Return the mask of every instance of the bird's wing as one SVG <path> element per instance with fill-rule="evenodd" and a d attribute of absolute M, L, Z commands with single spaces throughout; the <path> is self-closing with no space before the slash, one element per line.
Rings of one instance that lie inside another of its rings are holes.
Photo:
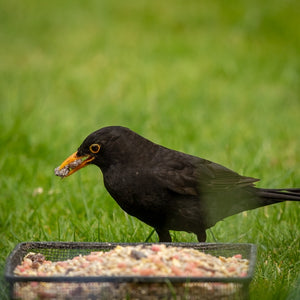
<path fill-rule="evenodd" d="M 240 187 L 253 186 L 254 182 L 260 181 L 259 179 L 243 176 L 221 165 L 212 162 L 207 160 L 202 160 L 197 168 L 197 175 L 199 179 L 202 186 L 214 187 L 216 189 L 231 189 L 236 187 Z"/>
<path fill-rule="evenodd" d="M 177 193 L 196 196 L 205 190 L 204 192 L 228 190 L 241 187 L 252 186 L 254 182 L 258 181 L 258 179 L 242 176 L 231 170 L 220 165 L 207 160 L 177 152 L 173 152 L 171 156 L 169 152 L 164 158 L 164 160 L 157 164 L 154 170 L 154 176 L 159 182 L 159 184 Z"/>
<path fill-rule="evenodd" d="M 199 194 L 198 187 L 197 178 L 195 175 L 195 169 L 189 165 L 181 162 L 177 161 L 170 160 L 162 164 L 158 164 L 154 170 L 154 175 L 156 180 L 158 181 L 159 185 L 172 191 L 181 194 L 191 195 L 195 196 Z"/>

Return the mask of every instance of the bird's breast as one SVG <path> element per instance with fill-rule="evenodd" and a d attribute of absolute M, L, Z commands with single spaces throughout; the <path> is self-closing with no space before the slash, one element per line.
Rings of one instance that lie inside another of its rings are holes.
<path fill-rule="evenodd" d="M 166 204 L 164 200 L 164 191 L 158 186 L 150 175 L 145 169 L 131 168 L 125 171 L 113 169 L 104 173 L 104 183 L 107 190 L 117 203 L 129 214 L 139 217 L 139 214 L 152 210 L 158 211 L 164 208 Z"/>

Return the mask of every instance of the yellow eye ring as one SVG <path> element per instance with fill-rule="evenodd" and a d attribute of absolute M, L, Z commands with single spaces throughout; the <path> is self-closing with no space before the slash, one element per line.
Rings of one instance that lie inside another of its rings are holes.
<path fill-rule="evenodd" d="M 90 144 L 89 150 L 93 153 L 98 153 L 100 149 L 100 145 L 98 144 L 92 144 L 91 146 Z"/>

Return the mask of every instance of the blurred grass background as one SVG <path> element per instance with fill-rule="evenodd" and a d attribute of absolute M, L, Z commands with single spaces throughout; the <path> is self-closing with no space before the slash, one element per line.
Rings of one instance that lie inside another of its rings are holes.
<path fill-rule="evenodd" d="M 125 2 L 113 0 L 64 1 L 4 0 L 0 2 L 0 164 L 1 168 L 0 187 L 0 255 L 2 270 L 7 256 L 17 243 L 24 241 L 94 241 L 136 242 L 144 241 L 151 231 L 150 227 L 127 215 L 117 206 L 104 189 L 99 170 L 95 167 L 90 167 L 63 181 L 55 177 L 53 171 L 69 154 L 73 153 L 90 132 L 107 125 L 123 125 L 164 146 L 213 160 L 246 175 L 263 179 L 258 185 L 265 187 L 300 187 L 300 133 L 300 21 L 299 16 L 300 2 L 296 0 L 250 1 L 191 1 L 175 0 L 157 1 L 129 0 Z M 288 202 L 247 212 L 226 219 L 208 231 L 208 242 L 250 242 L 258 245 L 258 258 L 255 278 L 251 286 L 251 299 L 297 299 L 300 293 L 300 205 Z M 173 240 L 185 242 L 197 241 L 195 236 L 184 233 L 172 232 Z M 4 284 L 0 297 L 5 298 Z M 154 234 L 150 241 L 158 241 Z"/>

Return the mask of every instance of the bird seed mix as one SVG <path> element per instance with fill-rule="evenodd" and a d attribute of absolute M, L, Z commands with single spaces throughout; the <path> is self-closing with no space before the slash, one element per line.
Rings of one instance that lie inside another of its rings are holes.
<path fill-rule="evenodd" d="M 56 176 L 62 177 L 62 178 L 67 176 L 71 170 L 75 168 L 82 163 L 82 160 L 80 159 L 78 159 L 74 161 L 67 165 L 61 169 L 60 168 L 60 167 L 55 168 L 55 170 L 54 171 Z"/>
<path fill-rule="evenodd" d="M 176 247 L 154 244 L 153 245 L 119 246 L 107 252 L 92 252 L 88 255 L 80 255 L 68 260 L 54 262 L 46 260 L 42 254 L 29 252 L 24 258 L 21 264 L 15 268 L 14 273 L 19 276 L 143 276 L 165 276 L 170 277 L 175 276 L 194 277 L 246 277 L 248 272 L 249 261 L 238 254 L 228 258 L 212 256 L 191 248 Z M 167 295 L 166 290 L 167 286 L 162 289 L 162 285 L 158 283 L 145 284 L 131 283 L 71 283 L 35 282 L 15 283 L 15 296 L 24 299 L 67 299 L 71 296 L 80 299 L 96 299 L 100 298 L 119 299 L 126 299 L 130 290 L 131 299 L 140 299 L 143 295 L 143 299 L 155 299 L 162 294 Z M 180 288 L 175 291 L 186 295 L 187 284 L 191 295 L 201 293 L 210 297 L 201 297 L 201 299 L 221 299 L 229 299 L 228 296 L 235 292 L 236 284 L 230 283 L 185 283 L 175 284 Z M 194 297 L 184 297 L 188 299 L 198 299 Z M 96 298 L 88 298 L 88 294 Z"/>

